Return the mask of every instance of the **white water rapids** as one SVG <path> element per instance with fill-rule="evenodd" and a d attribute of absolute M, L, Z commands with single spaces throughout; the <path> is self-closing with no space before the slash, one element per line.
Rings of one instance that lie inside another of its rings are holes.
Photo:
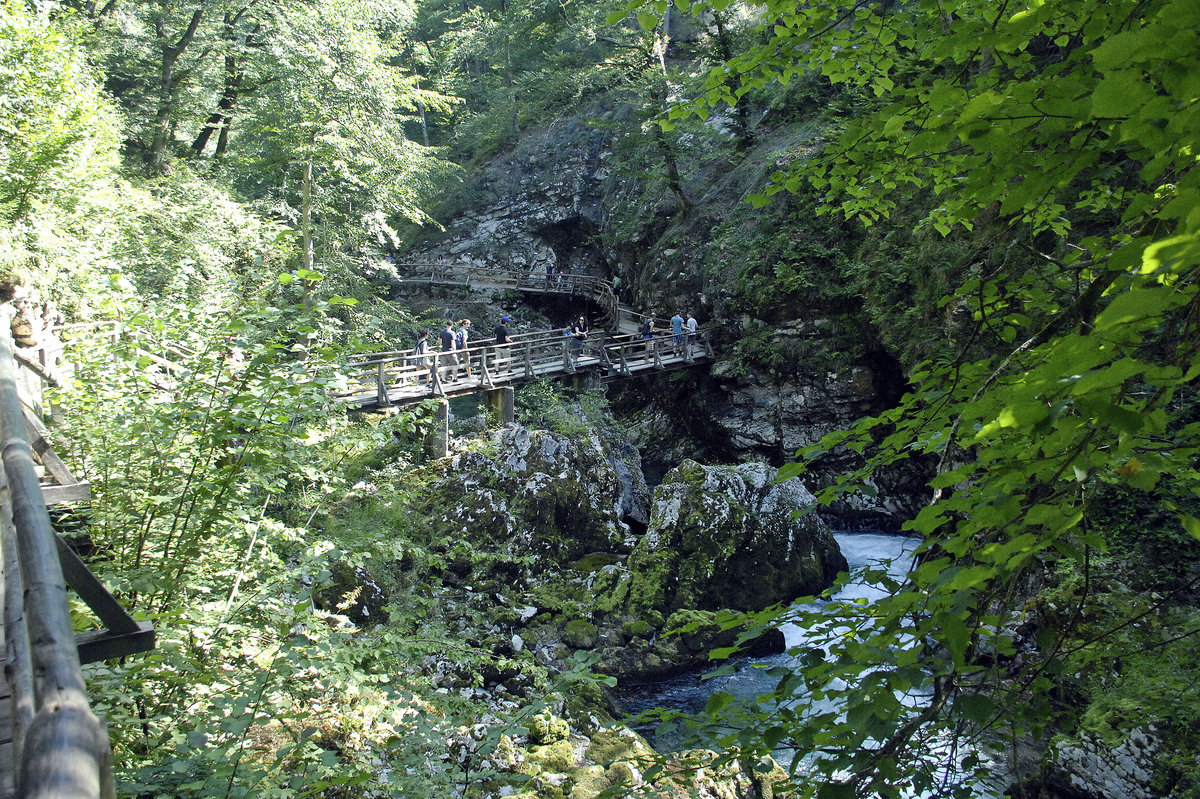
<path fill-rule="evenodd" d="M 720 690 L 741 699 L 754 697 L 773 692 L 779 680 L 768 673 L 771 666 L 795 666 L 799 662 L 788 654 L 739 661 L 733 674 L 708 680 L 702 680 L 702 672 L 689 672 L 644 685 L 622 686 L 617 692 L 629 712 L 634 713 L 659 707 L 701 714 L 709 697 Z M 891 577 L 903 580 L 920 539 L 904 536 L 865 532 L 835 532 L 835 536 L 852 574 L 864 567 L 878 567 L 886 562 Z M 848 584 L 833 596 L 835 600 L 864 600 L 870 602 L 884 595 L 880 588 L 855 582 Z M 813 642 L 807 629 L 794 624 L 786 624 L 781 627 L 788 648 L 804 652 Z M 676 748 L 682 737 L 682 728 L 665 732 L 643 727 L 643 731 L 661 751 Z M 999 795 L 995 786 L 976 786 L 976 795 L 982 797 Z M 786 753 L 777 753 L 777 760 L 789 761 Z M 919 701 L 915 696 L 901 701 Z"/>

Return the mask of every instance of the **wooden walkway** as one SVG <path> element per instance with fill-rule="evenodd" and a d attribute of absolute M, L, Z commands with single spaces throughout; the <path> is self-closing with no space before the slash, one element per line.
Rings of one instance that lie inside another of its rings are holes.
<path fill-rule="evenodd" d="M 572 349 L 572 340 L 559 329 L 515 336 L 510 346 L 496 345 L 494 339 L 487 339 L 455 353 L 438 352 L 421 355 L 393 352 L 379 353 L 356 359 L 340 388 L 330 392 L 335 399 L 365 409 L 413 404 L 426 399 L 453 396 L 546 378 L 591 373 L 606 381 L 631 377 L 639 373 L 686 367 L 712 357 L 706 341 L 698 335 L 692 342 L 675 343 L 669 334 L 646 341 L 638 334 L 592 334 L 579 350 Z"/>
<path fill-rule="evenodd" d="M 700 334 L 677 341 L 669 332 L 657 331 L 649 341 L 640 334 L 645 317 L 618 300 L 607 280 L 593 276 L 572 274 L 544 275 L 525 271 L 460 264 L 411 263 L 397 265 L 405 282 L 477 289 L 513 290 L 525 293 L 581 297 L 597 306 L 602 311 L 596 327 L 578 349 L 561 328 L 511 335 L 512 345 L 497 345 L 494 338 L 470 340 L 468 349 L 451 353 L 430 352 L 420 355 L 400 351 L 380 352 L 353 358 L 340 386 L 331 391 L 331 397 L 363 409 L 409 405 L 431 398 L 455 396 L 544 378 L 589 373 L 606 382 L 642 373 L 687 367 L 713 357 L 706 335 Z M 432 332 L 427 346 L 437 347 L 437 330 Z"/>
<path fill-rule="evenodd" d="M 595 276 L 578 274 L 565 274 L 548 275 L 513 269 L 476 266 L 469 264 L 405 263 L 396 265 L 406 283 L 424 283 L 473 289 L 513 290 L 524 293 L 586 298 L 600 309 L 601 314 L 597 325 L 612 333 L 640 333 L 643 316 L 628 305 L 622 304 L 614 293 L 610 281 Z"/>

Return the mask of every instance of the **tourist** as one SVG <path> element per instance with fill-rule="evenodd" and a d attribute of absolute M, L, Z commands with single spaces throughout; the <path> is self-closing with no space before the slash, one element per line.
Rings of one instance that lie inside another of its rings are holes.
<path fill-rule="evenodd" d="M 504 369 L 511 372 L 511 358 L 510 349 L 512 341 L 507 324 L 511 321 L 511 317 L 504 315 L 494 330 L 494 349 L 495 353 L 494 368 L 497 375 Z"/>
<path fill-rule="evenodd" d="M 562 329 L 562 333 L 564 360 L 564 364 L 569 370 L 573 370 L 575 366 L 574 342 L 575 340 L 572 320 L 568 320 Z"/>
<path fill-rule="evenodd" d="M 429 367 L 429 358 L 426 356 L 428 352 L 428 341 L 430 333 L 428 329 L 423 328 L 418 331 L 418 338 L 411 354 L 416 357 L 412 359 L 411 363 L 420 369 L 417 375 L 417 381 L 418 385 L 424 382 L 425 378 L 432 376 L 432 368 L 430 367 L 428 373 L 425 368 Z"/>
<path fill-rule="evenodd" d="M 688 357 L 692 356 L 694 352 L 694 348 L 697 340 L 697 334 L 698 324 L 693 313 L 689 310 L 686 322 L 687 336 L 687 351 Z"/>
<path fill-rule="evenodd" d="M 672 341 L 675 354 L 681 354 L 683 349 L 684 339 L 683 326 L 684 328 L 684 320 L 679 311 L 678 311 L 671 317 L 670 321 L 672 333 Z"/>
<path fill-rule="evenodd" d="M 644 349 L 644 360 L 649 361 L 652 349 L 652 343 L 655 333 L 655 321 L 652 315 L 644 318 L 641 329 L 642 337 L 645 342 Z"/>
<path fill-rule="evenodd" d="M 588 334 L 588 326 L 584 316 L 580 316 L 570 327 L 572 338 L 570 345 L 572 360 L 572 364 L 576 365 L 582 356 L 584 343 Z"/>
<path fill-rule="evenodd" d="M 452 320 L 447 320 L 440 334 L 441 354 L 443 379 L 452 380 L 456 376 L 455 343 L 455 333 Z"/>
<path fill-rule="evenodd" d="M 458 364 L 462 365 L 465 369 L 465 378 L 470 379 L 472 375 L 471 370 L 470 355 L 468 346 L 470 335 L 470 329 L 471 323 L 469 319 L 464 318 L 459 322 L 459 327 L 455 335 L 455 345 L 457 352 L 457 358 Z"/>

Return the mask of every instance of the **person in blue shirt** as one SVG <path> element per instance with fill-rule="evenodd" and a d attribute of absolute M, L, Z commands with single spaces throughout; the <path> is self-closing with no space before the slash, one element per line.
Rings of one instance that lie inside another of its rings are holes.
<path fill-rule="evenodd" d="M 441 353 L 444 353 L 440 358 L 443 374 L 443 379 L 450 380 L 456 378 L 456 365 L 454 352 L 455 348 L 455 333 L 452 320 L 447 320 L 440 334 Z"/>
<path fill-rule="evenodd" d="M 671 317 L 670 322 L 672 330 L 672 336 L 673 348 L 676 354 L 681 354 L 683 349 L 684 337 L 684 319 L 678 311 Z"/>

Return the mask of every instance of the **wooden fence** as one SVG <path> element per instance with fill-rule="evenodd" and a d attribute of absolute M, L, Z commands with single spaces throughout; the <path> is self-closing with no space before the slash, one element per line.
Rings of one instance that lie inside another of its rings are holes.
<path fill-rule="evenodd" d="M 153 626 L 133 620 L 73 552 L 53 531 L 35 466 L 28 429 L 44 444 L 36 420 L 22 404 L 21 386 L 27 384 L 19 370 L 30 361 L 17 356 L 7 324 L 0 324 L 0 435 L 3 441 L 3 468 L 0 472 L 0 550 L 3 564 L 5 667 L 12 707 L 11 757 L 5 779 L 17 796 L 41 799 L 78 799 L 114 796 L 111 755 L 106 728 L 90 709 L 80 664 L 125 655 L 154 647 Z M 68 585 L 83 599 L 108 629 L 78 637 L 72 629 L 67 594 Z M 66 473 L 48 446 L 38 448 L 43 465 L 50 472 Z M 51 373 L 37 374 L 37 380 L 52 380 Z"/>

